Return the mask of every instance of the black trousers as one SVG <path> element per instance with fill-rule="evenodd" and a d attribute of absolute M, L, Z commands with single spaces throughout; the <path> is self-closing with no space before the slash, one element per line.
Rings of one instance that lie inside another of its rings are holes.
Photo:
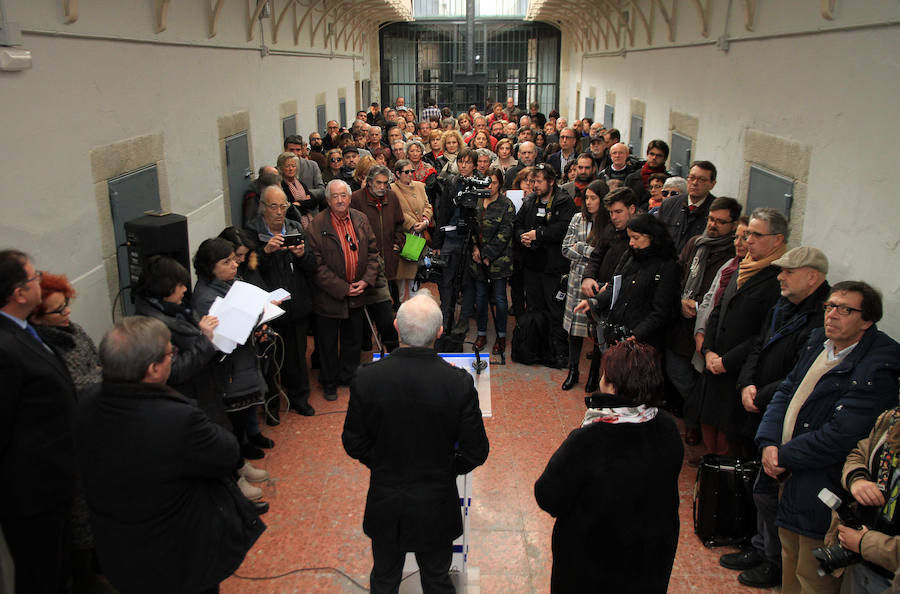
<path fill-rule="evenodd" d="M 399 345 L 399 341 L 397 332 L 393 325 L 395 314 L 391 300 L 378 303 L 368 304 L 365 307 L 383 343 L 386 354 L 395 349 Z M 365 320 L 363 315 L 363 324 L 368 324 Z"/>
<path fill-rule="evenodd" d="M 424 550 L 414 551 L 419 571 L 423 594 L 439 593 L 454 594 L 456 591 L 449 577 L 449 570 L 452 559 L 452 541 L 446 545 L 441 545 Z M 398 592 L 402 576 L 402 571 L 407 551 L 394 545 L 377 542 L 373 539 L 372 544 L 374 566 L 370 576 L 370 587 L 372 594 L 393 594 Z"/>
<path fill-rule="evenodd" d="M 71 571 L 69 541 L 69 524 L 71 513 L 71 501 L 55 508 L 27 518 L 7 518 L 2 521 L 2 529 L 15 565 L 15 591 L 20 593 L 49 594 L 57 594 L 67 591 Z"/>
<path fill-rule="evenodd" d="M 362 308 L 349 308 L 349 317 L 345 319 L 337 318 L 331 318 L 318 315 L 316 321 L 316 342 L 319 355 L 320 368 L 319 373 L 319 383 L 325 388 L 335 388 L 340 384 L 349 384 L 353 377 L 359 364 L 361 351 L 364 316 Z M 391 304 L 387 303 L 389 310 Z"/>
<path fill-rule="evenodd" d="M 545 312 L 549 321 L 549 337 L 553 359 L 563 359 L 568 361 L 568 335 L 563 326 L 563 317 L 565 302 L 555 299 L 559 288 L 560 275 L 555 273 L 547 273 L 524 269 L 524 286 L 527 311 Z"/>
<path fill-rule="evenodd" d="M 310 389 L 306 359 L 307 342 L 308 316 L 297 320 L 289 320 L 279 323 L 273 323 L 273 327 L 281 336 L 284 342 L 284 359 L 281 371 L 281 379 L 282 385 L 292 406 L 308 402 Z M 271 402 L 277 406 L 277 398 Z"/>

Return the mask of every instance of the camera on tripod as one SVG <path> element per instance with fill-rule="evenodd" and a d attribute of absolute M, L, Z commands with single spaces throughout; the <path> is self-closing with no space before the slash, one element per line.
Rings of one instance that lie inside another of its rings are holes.
<path fill-rule="evenodd" d="M 435 255 L 431 248 L 426 247 L 418 267 L 416 274 L 415 279 L 419 284 L 430 283 L 439 283 L 449 259 L 445 256 Z"/>
<path fill-rule="evenodd" d="M 486 198 L 490 196 L 490 179 L 471 176 L 458 180 L 463 184 L 454 199 L 454 205 L 464 209 L 470 209 L 474 211 L 477 207 L 477 200 L 480 198 Z M 464 213 L 461 213 L 460 220 L 465 220 Z"/>
<path fill-rule="evenodd" d="M 839 545 L 835 545 L 828 547 L 820 547 L 813 549 L 812 553 L 819 563 L 817 573 L 821 576 L 825 576 L 840 568 L 846 567 L 862 560 L 860 554 L 851 551 Z M 862 524 L 857 515 L 854 504 L 842 501 L 840 497 L 828 489 L 824 488 L 819 491 L 818 497 L 824 504 L 837 513 L 842 524 L 857 530 L 862 529 Z"/>

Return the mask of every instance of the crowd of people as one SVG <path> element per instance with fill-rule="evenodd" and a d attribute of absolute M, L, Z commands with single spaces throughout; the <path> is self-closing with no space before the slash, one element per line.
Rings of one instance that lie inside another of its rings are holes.
<path fill-rule="evenodd" d="M 763 460 L 754 492 L 759 531 L 748 548 L 720 559 L 746 585 L 807 592 L 837 591 L 841 581 L 833 575 L 818 576 L 811 550 L 830 537 L 863 557 L 843 582 L 888 584 L 899 565 L 893 505 L 898 492 L 896 418 L 900 345 L 875 327 L 882 315 L 881 295 L 862 280 L 827 283 L 828 258 L 813 245 L 788 250 L 789 228 L 785 214 L 768 207 L 745 213 L 737 199 L 713 195 L 718 169 L 708 159 L 691 162 L 686 179 L 667 172 L 668 144 L 656 138 L 647 144 L 645 158 L 631 154 L 618 132 L 588 118 L 569 123 L 555 109 L 545 116 L 534 101 L 525 112 L 511 99 L 455 114 L 429 100 L 420 117 L 399 97 L 395 106 L 360 111 L 349 129 L 329 120 L 324 133 L 288 136 L 272 165 L 263 166 L 243 197 L 244 219 L 201 243 L 193 259 L 196 285 L 183 265 L 163 254 L 147 258 L 134 292 L 136 314 L 111 328 L 98 348 L 68 314 L 75 291 L 65 276 L 37 271 L 28 255 L 14 249 L 0 252 L 0 349 L 3 355 L 2 468 L 18 480 L 3 492 L 2 525 L 24 592 L 52 591 L 70 573 L 89 580 L 95 547 L 110 580 L 132 591 L 214 591 L 263 530 L 261 490 L 252 484 L 269 478 L 251 463 L 275 445 L 260 428 L 278 424 L 285 409 L 310 417 L 310 363 L 328 401 L 355 379 L 363 350 L 398 348 L 397 311 L 429 279 L 436 283 L 444 335 L 465 336 L 475 318 L 474 350 L 487 348 L 489 320 L 493 316 L 493 355 L 534 347 L 533 360 L 568 371 L 561 390 L 576 388 L 584 360 L 589 362 L 583 390 L 590 395 L 584 426 L 567 439 L 535 487 L 538 503 L 558 519 L 554 537 L 554 592 L 603 578 L 605 573 L 584 574 L 587 558 L 602 557 L 625 589 L 630 578 L 646 580 L 648 591 L 665 591 L 677 541 L 677 478 L 684 449 L 670 412 L 683 417 L 686 445 L 703 444 L 707 453 Z M 219 320 L 209 310 L 238 280 L 291 293 L 282 315 L 254 332 L 252 339 L 224 357 L 211 342 Z M 171 554 L 181 574 L 149 577 L 126 554 L 133 540 L 149 550 L 165 536 L 190 528 L 185 548 L 223 547 L 219 558 Z M 860 506 L 881 506 L 860 534 L 835 525 L 815 494 L 822 488 L 849 491 Z M 632 467 L 653 463 L 653 498 L 605 484 L 622 465 L 590 465 L 618 448 Z M 199 482 L 219 504 L 214 511 L 173 514 L 161 535 L 154 523 Z M 603 535 L 609 523 L 607 500 L 612 508 L 628 499 L 618 523 L 648 526 L 644 535 L 612 548 Z M 158 474 L 137 472 L 121 462 L 155 456 L 159 449 Z M 150 485 L 169 471 L 182 480 L 163 491 Z M 170 433 L 153 436 L 153 415 L 165 420 Z M 428 259 L 437 276 L 422 275 Z M 517 319 L 510 338 L 508 315 Z"/>

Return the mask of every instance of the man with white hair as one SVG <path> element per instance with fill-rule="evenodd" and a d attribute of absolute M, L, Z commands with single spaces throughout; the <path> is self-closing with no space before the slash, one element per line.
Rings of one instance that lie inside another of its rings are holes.
<path fill-rule="evenodd" d="M 441 309 L 432 297 L 423 292 L 401 304 L 394 323 L 402 345 L 385 358 L 359 368 L 350 390 L 350 400 L 342 434 L 342 442 L 347 453 L 367 466 L 372 471 L 362 530 L 372 539 L 373 567 L 370 576 L 371 592 L 395 592 L 399 589 L 406 552 L 415 552 L 423 592 L 456 592 L 448 574 L 452 557 L 453 540 L 464 533 L 455 476 L 469 472 L 486 461 L 489 450 L 476 390 L 470 373 L 445 362 L 433 349 L 434 341 L 443 333 Z"/>

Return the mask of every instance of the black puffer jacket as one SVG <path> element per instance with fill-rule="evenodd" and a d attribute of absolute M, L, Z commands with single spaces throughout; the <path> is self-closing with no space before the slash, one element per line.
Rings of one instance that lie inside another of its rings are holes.
<path fill-rule="evenodd" d="M 248 339 L 243 345 L 237 345 L 233 352 L 218 363 L 224 382 L 224 390 L 226 401 L 265 391 L 266 387 L 260 371 L 259 364 L 252 341 Z M 207 280 L 200 278 L 195 286 L 192 298 L 192 302 L 198 314 L 203 315 L 207 314 L 216 297 L 225 297 L 231 287 L 231 283 L 219 280 Z"/>

